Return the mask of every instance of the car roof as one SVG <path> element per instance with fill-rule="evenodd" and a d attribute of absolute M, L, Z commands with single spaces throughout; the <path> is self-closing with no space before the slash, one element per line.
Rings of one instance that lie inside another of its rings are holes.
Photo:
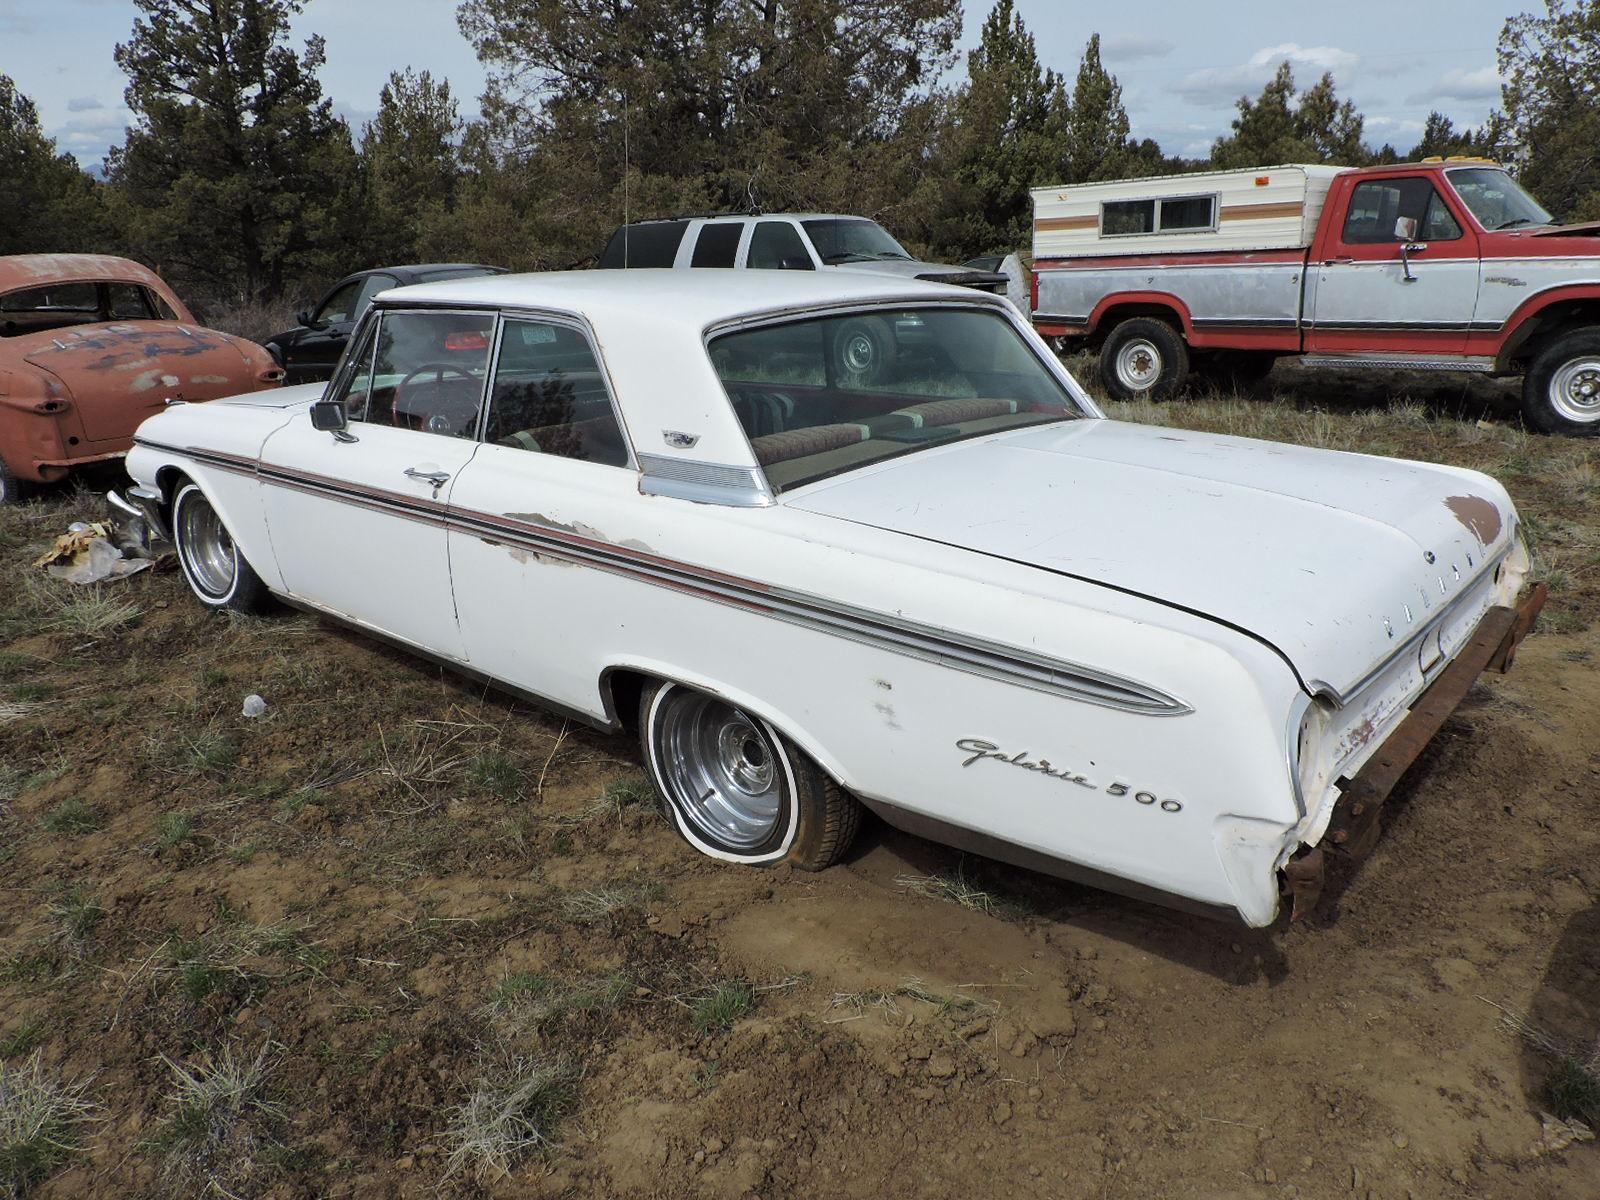
<path fill-rule="evenodd" d="M 116 256 L 87 254 L 25 254 L 0 257 L 0 292 L 64 281 L 103 280 L 117 280 L 153 285 L 166 292 L 166 286 L 153 271 L 134 261 Z"/>
<path fill-rule="evenodd" d="M 597 326 L 645 319 L 655 326 L 672 325 L 695 337 L 712 324 L 792 310 L 879 301 L 959 298 L 987 303 L 992 297 L 968 289 L 878 274 L 811 271 L 685 271 L 639 268 L 513 274 L 432 282 L 385 290 L 375 298 L 381 304 L 452 304 L 549 310 L 581 316 Z"/>
<path fill-rule="evenodd" d="M 763 212 L 759 213 L 719 213 L 691 214 L 642 219 L 628 224 L 628 229 L 644 225 L 675 222 L 704 221 L 756 221 L 764 219 L 809 220 L 856 220 L 877 222 L 872 218 L 858 214 L 815 212 Z"/>
<path fill-rule="evenodd" d="M 474 263 L 428 263 L 424 264 L 409 264 L 371 268 L 352 273 L 344 278 L 341 282 L 377 274 L 386 274 L 398 277 L 444 271 L 477 271 L 503 273 L 503 268 Z"/>
<path fill-rule="evenodd" d="M 531 310 L 576 316 L 590 325 L 627 425 L 641 454 L 677 456 L 749 470 L 757 465 L 702 341 L 708 327 L 767 316 L 882 303 L 960 302 L 1011 312 L 1005 299 L 965 288 L 861 272 L 750 270 L 681 271 L 668 268 L 575 271 L 493 276 L 422 284 L 387 290 L 375 297 L 380 308 L 413 304 Z M 692 436 L 694 448 L 686 454 L 661 441 L 667 431 Z"/>

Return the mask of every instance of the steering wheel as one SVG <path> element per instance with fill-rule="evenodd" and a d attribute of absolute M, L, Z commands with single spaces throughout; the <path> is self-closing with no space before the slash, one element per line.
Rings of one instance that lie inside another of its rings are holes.
<path fill-rule="evenodd" d="M 442 388 L 446 374 L 456 375 L 475 387 L 479 383 L 468 370 L 454 363 L 437 362 L 421 364 L 408 373 L 395 388 L 391 405 L 392 422 L 397 427 L 452 434 L 458 431 L 462 424 L 476 415 L 477 406 L 475 401 L 464 405 L 459 402 L 445 405 L 442 409 L 431 405 L 425 420 L 418 411 L 402 410 L 402 401 L 406 399 L 407 389 L 417 381 L 419 376 L 432 373 L 434 377 L 429 383 L 436 388 Z"/>

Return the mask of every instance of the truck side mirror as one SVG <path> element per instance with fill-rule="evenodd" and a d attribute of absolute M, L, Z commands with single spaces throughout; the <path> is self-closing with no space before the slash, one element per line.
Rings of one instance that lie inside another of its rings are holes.
<path fill-rule="evenodd" d="M 1396 220 L 1394 230 L 1394 236 L 1398 241 L 1407 242 L 1414 240 L 1417 234 L 1418 222 L 1416 218 L 1401 217 Z"/>
<path fill-rule="evenodd" d="M 298 325 L 305 327 L 311 327 L 313 323 L 312 315 L 309 309 L 302 309 L 295 314 L 295 319 Z"/>

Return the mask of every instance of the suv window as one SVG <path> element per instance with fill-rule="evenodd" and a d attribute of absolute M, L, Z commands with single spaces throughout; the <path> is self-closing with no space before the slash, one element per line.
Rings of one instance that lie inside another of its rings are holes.
<path fill-rule="evenodd" d="M 797 320 L 723 334 L 710 343 L 712 362 L 757 458 L 774 488 L 790 487 L 926 446 L 1076 417 L 1080 410 L 1007 319 L 993 312 L 931 307 Z"/>
<path fill-rule="evenodd" d="M 687 226 L 687 220 L 647 222 L 623 227 L 616 231 L 601 256 L 598 266 L 605 269 L 636 268 L 669 268 L 673 266 L 677 251 Z"/>
<path fill-rule="evenodd" d="M 398 278 L 384 273 L 368 275 L 362 283 L 359 295 L 355 305 L 355 310 L 350 316 L 349 320 L 357 320 L 371 304 L 376 295 L 385 290 L 399 286 Z"/>
<path fill-rule="evenodd" d="M 324 302 L 314 317 L 317 321 L 333 324 L 345 323 L 354 319 L 357 303 L 362 281 L 357 278 L 338 287 Z"/>
<path fill-rule="evenodd" d="M 1429 180 L 1421 177 L 1373 179 L 1360 183 L 1353 189 L 1341 239 L 1347 244 L 1398 243 L 1395 228 L 1397 220 L 1405 218 L 1417 221 L 1417 239 L 1424 241 L 1449 241 L 1463 236 L 1460 227 Z"/>
<path fill-rule="evenodd" d="M 728 268 L 734 267 L 737 250 L 743 230 L 743 222 L 720 222 L 701 226 L 691 262 L 691 267 Z"/>
<path fill-rule="evenodd" d="M 505 321 L 491 397 L 485 440 L 509 447 L 607 465 L 626 466 L 628 453 L 600 367 L 584 334 L 566 325 L 526 320 Z"/>
<path fill-rule="evenodd" d="M 370 397 L 364 418 L 369 423 L 430 432 L 455 437 L 475 437 L 495 321 L 492 314 L 429 312 L 417 313 L 384 313 L 379 323 Z"/>
<path fill-rule="evenodd" d="M 814 269 L 808 252 L 796 229 L 789 222 L 769 220 L 758 222 L 753 232 L 747 257 L 747 267 L 759 269 Z"/>

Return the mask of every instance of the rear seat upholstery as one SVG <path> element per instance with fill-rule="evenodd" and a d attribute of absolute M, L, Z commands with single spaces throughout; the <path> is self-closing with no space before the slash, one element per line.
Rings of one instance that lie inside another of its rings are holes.
<path fill-rule="evenodd" d="M 758 462 L 764 466 L 824 452 L 904 429 L 944 426 L 1016 413 L 1020 406 L 1015 400 L 974 397 L 929 401 L 869 417 L 857 422 L 840 422 L 755 434 L 760 425 L 746 424 Z"/>

